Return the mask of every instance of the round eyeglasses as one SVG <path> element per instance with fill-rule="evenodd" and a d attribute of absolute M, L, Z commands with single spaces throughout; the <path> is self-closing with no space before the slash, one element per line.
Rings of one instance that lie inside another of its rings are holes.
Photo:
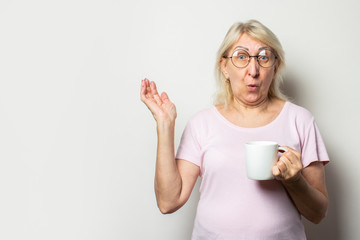
<path fill-rule="evenodd" d="M 232 55 L 231 57 L 223 57 L 226 58 L 231 58 L 232 62 L 235 67 L 242 68 L 246 67 L 249 63 L 252 57 L 254 57 L 257 61 L 260 66 L 264 68 L 269 68 L 273 66 L 275 64 L 277 57 L 272 51 L 268 49 L 264 49 L 259 52 L 258 55 L 251 56 L 248 52 L 242 49 L 236 49 Z"/>

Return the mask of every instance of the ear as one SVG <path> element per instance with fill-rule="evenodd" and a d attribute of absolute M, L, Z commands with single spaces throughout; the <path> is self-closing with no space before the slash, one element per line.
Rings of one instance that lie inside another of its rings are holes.
<path fill-rule="evenodd" d="M 226 79 L 229 79 L 229 73 L 228 73 L 226 68 L 227 60 L 228 59 L 222 58 L 221 57 L 220 64 L 221 70 Z"/>

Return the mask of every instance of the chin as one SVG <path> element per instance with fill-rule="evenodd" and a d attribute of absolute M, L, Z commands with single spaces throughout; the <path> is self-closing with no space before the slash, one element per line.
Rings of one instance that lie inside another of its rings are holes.
<path fill-rule="evenodd" d="M 262 102 L 266 100 L 266 97 L 249 97 L 251 98 L 246 98 L 245 100 L 247 103 L 251 105 L 255 105 Z"/>

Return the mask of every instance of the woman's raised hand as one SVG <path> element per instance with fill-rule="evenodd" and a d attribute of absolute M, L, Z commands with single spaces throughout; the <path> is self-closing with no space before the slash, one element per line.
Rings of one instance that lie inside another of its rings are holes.
<path fill-rule="evenodd" d="M 174 123 L 177 116 L 176 108 L 174 104 L 170 100 L 167 94 L 164 92 L 159 95 L 155 82 L 151 82 L 147 79 L 143 79 L 141 83 L 141 99 L 144 103 L 149 109 L 153 115 L 158 124 L 165 122 L 170 123 Z"/>

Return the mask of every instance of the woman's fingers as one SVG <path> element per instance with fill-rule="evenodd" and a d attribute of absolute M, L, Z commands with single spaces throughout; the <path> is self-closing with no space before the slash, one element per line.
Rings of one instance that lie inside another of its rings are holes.
<path fill-rule="evenodd" d="M 302 170 L 303 166 L 301 160 L 301 153 L 297 151 L 294 149 L 289 148 L 288 147 L 289 151 L 283 154 L 288 160 L 291 165 L 291 170 L 292 168 L 293 172 L 297 172 L 301 170 Z"/>
<path fill-rule="evenodd" d="M 287 147 L 285 147 L 289 150 L 287 152 L 283 153 L 276 164 L 273 169 L 273 174 L 276 178 L 276 179 L 284 181 L 291 181 L 296 178 L 297 178 L 301 171 L 302 170 L 301 155 L 299 152 L 294 149 Z"/>
<path fill-rule="evenodd" d="M 272 171 L 272 172 L 275 178 L 279 177 L 281 173 L 278 167 L 277 166 L 278 165 L 273 166 Z"/>
<path fill-rule="evenodd" d="M 171 120 L 171 121 L 175 120 L 176 116 L 177 116 L 176 109 L 175 105 L 171 102 L 167 94 L 164 91 L 160 96 L 157 89 L 155 82 L 152 82 L 147 79 L 144 79 L 141 84 L 141 99 L 149 109 L 152 113 L 156 121 L 157 120 Z"/>
<path fill-rule="evenodd" d="M 141 99 L 144 103 L 154 115 L 156 111 L 157 111 L 159 107 L 159 103 L 158 102 L 155 98 L 153 94 L 153 89 L 152 91 L 150 81 L 147 79 L 143 80 L 142 79 L 141 88 Z"/>
<path fill-rule="evenodd" d="M 274 175 L 276 177 L 285 178 L 287 174 L 288 166 L 287 161 L 286 163 L 286 158 L 282 156 L 281 156 L 279 160 L 278 161 L 275 166 L 278 171 L 276 173 L 278 174 Z"/>
<path fill-rule="evenodd" d="M 162 103 L 160 96 L 159 96 L 155 82 L 151 82 L 147 79 L 146 79 L 142 81 L 141 90 L 142 100 L 150 99 L 151 100 L 155 100 L 155 102 L 159 105 L 163 104 Z"/>
<path fill-rule="evenodd" d="M 150 89 L 149 82 L 147 79 L 143 79 L 145 80 L 142 80 L 141 87 L 141 99 L 142 101 L 147 100 L 145 99 L 149 97 L 149 93 Z"/>
<path fill-rule="evenodd" d="M 140 96 L 142 101 L 143 101 L 146 93 L 145 80 L 142 80 L 141 85 Z"/>
<path fill-rule="evenodd" d="M 152 96 L 151 82 L 147 79 L 145 79 L 146 94 L 146 97 L 149 98 Z"/>
<path fill-rule="evenodd" d="M 164 91 L 161 95 L 161 101 L 165 103 L 165 102 L 170 101 L 168 96 Z"/>
<path fill-rule="evenodd" d="M 146 102 L 146 100 L 151 100 L 152 102 L 154 99 L 157 104 L 162 104 L 159 101 L 160 98 L 157 92 L 156 86 L 154 82 L 151 82 L 147 79 L 143 80 L 142 79 L 141 90 L 141 100 L 144 102 Z"/>
<path fill-rule="evenodd" d="M 284 173 L 292 166 L 288 166 L 292 163 L 289 163 L 289 161 L 285 156 L 281 156 L 277 164 L 279 169 L 281 169 L 279 170 Z"/>
<path fill-rule="evenodd" d="M 284 148 L 288 149 L 288 152 L 284 153 L 285 154 L 291 154 L 295 155 L 295 159 L 296 158 L 300 159 L 301 155 L 301 153 L 294 149 L 287 146 Z M 294 157 L 291 157 L 291 159 L 294 158 Z"/>
<path fill-rule="evenodd" d="M 152 93 L 151 93 L 153 97 L 158 105 L 161 105 L 162 103 L 160 96 L 159 96 L 155 82 L 151 82 L 150 85 L 150 86 Z"/>

